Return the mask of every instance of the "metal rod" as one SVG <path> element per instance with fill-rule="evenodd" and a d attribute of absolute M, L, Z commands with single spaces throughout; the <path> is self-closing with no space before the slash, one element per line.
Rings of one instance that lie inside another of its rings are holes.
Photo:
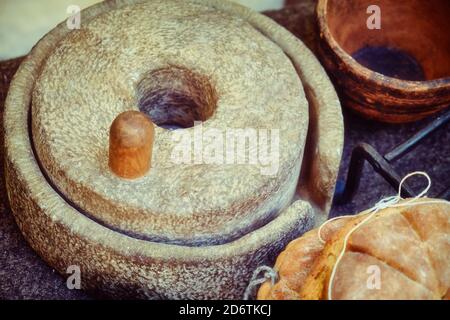
<path fill-rule="evenodd" d="M 420 141 L 427 137 L 427 136 L 441 127 L 450 121 L 450 108 L 449 110 L 434 120 L 428 125 L 403 143 L 399 145 L 389 152 L 384 157 L 387 161 L 391 162 L 396 160 L 416 147 Z"/>
<path fill-rule="evenodd" d="M 376 151 L 372 146 L 366 143 L 360 143 L 353 150 L 351 158 L 345 186 L 342 193 L 337 193 L 334 201 L 339 204 L 347 203 L 351 200 L 358 189 L 365 161 L 367 161 L 372 166 L 374 170 L 382 176 L 394 189 L 398 189 L 402 178 L 400 176 L 383 156 Z M 408 185 L 403 183 L 401 192 L 403 197 L 411 197 L 414 193 Z"/>

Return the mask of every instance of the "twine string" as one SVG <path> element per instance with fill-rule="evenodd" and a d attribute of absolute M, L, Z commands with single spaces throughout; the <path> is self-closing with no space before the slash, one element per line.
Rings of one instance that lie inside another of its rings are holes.
<path fill-rule="evenodd" d="M 278 276 L 276 271 L 272 268 L 267 266 L 261 266 L 254 270 L 251 280 L 249 284 L 246 289 L 244 295 L 244 300 L 250 300 L 250 298 L 253 293 L 254 289 L 260 285 L 268 280 L 271 280 L 272 286 L 273 284 L 274 286 Z M 261 272 L 264 272 L 262 277 L 258 278 Z"/>

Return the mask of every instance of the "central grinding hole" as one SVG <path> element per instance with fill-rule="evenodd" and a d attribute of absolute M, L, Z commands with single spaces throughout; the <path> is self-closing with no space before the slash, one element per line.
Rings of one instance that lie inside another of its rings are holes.
<path fill-rule="evenodd" d="M 217 94 L 208 77 L 197 73 L 185 68 L 176 66 L 171 66 L 164 68 L 154 70 L 144 75 L 137 86 L 138 104 L 140 111 L 148 115 L 156 125 L 171 130 L 176 129 L 193 127 L 195 121 L 205 121 L 213 115 L 216 109 L 218 99 Z"/>

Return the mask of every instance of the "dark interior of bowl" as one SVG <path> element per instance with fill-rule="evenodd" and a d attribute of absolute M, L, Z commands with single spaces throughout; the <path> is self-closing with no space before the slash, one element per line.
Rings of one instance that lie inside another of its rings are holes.
<path fill-rule="evenodd" d="M 361 64 L 368 68 L 391 77 L 407 80 L 431 80 L 450 77 L 450 0 L 410 0 L 406 1 L 390 0 L 345 0 L 329 0 L 327 10 L 327 22 L 332 35 L 341 47 Z M 373 12 L 367 12 L 370 5 L 377 5 L 380 9 L 380 29 L 369 29 L 367 23 Z"/>

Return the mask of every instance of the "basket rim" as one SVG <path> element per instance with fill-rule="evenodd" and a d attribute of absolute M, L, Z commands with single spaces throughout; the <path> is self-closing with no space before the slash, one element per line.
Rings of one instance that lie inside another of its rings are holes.
<path fill-rule="evenodd" d="M 317 18 L 320 31 L 320 36 L 325 40 L 326 44 L 334 53 L 343 64 L 348 68 L 348 72 L 360 79 L 368 79 L 375 84 L 381 87 L 387 87 L 400 92 L 413 94 L 422 93 L 428 93 L 436 91 L 446 90 L 450 90 L 450 77 L 446 77 L 437 79 L 421 81 L 403 80 L 387 76 L 376 71 L 370 69 L 360 64 L 350 55 L 346 52 L 333 36 L 327 24 L 328 10 L 328 6 L 329 0 L 318 0 L 316 11 Z"/>

